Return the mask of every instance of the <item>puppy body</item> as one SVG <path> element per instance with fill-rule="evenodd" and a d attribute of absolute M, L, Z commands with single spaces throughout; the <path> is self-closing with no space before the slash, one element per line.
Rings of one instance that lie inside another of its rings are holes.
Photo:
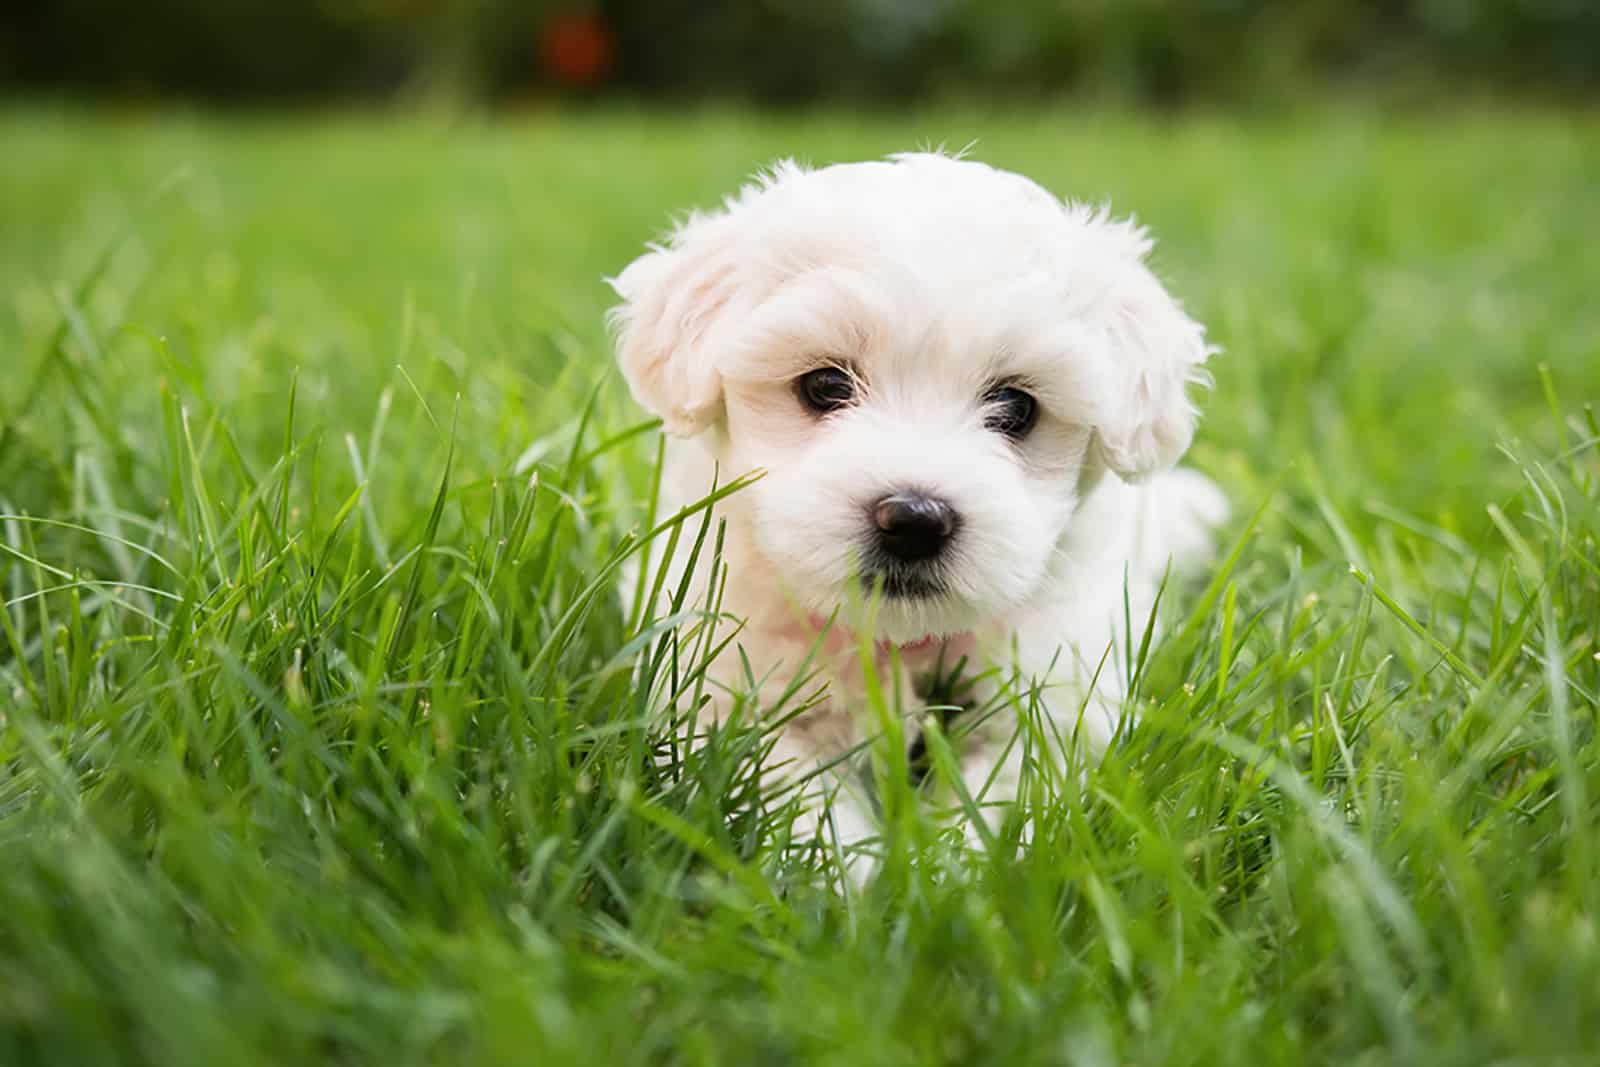
<path fill-rule="evenodd" d="M 875 659 L 880 680 L 914 695 L 938 669 L 964 660 L 979 704 L 1004 685 L 1035 687 L 1056 734 L 1096 751 L 1112 735 L 1121 712 L 1127 619 L 1138 641 L 1164 571 L 1203 560 L 1226 503 L 1201 475 L 1171 469 L 1191 441 L 1196 417 L 1186 392 L 1209 352 L 1202 333 L 1143 264 L 1150 244 L 1139 228 L 1058 200 L 1022 177 L 936 154 L 808 170 L 784 163 L 731 198 L 719 213 L 694 216 L 615 279 L 620 364 L 635 396 L 672 434 L 662 488 L 664 511 L 701 500 L 716 481 L 761 471 L 759 479 L 718 503 L 726 528 L 720 610 L 744 655 L 724 654 L 714 666 L 713 717 L 724 715 L 753 672 L 758 706 L 770 706 L 807 666 L 827 684 L 823 699 L 787 725 L 773 754 L 773 776 L 797 778 L 831 765 L 878 729 L 867 712 L 864 664 Z M 966 739 L 960 757 L 968 791 L 988 801 L 1006 801 L 1016 786 L 1020 746 L 1011 743 L 1017 724 L 993 717 Z M 832 802 L 833 830 L 846 846 L 874 832 L 848 773 L 811 778 L 810 817 L 820 820 L 827 785 L 843 787 Z M 712 574 L 691 576 L 704 601 Z"/>

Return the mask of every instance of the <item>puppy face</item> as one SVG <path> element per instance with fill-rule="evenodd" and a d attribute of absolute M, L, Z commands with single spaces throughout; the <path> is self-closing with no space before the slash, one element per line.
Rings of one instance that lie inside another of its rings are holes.
<path fill-rule="evenodd" d="M 1019 610 L 1048 579 L 1082 493 L 1107 469 L 1132 479 L 1175 462 L 1192 436 L 1194 416 L 1184 390 L 1207 353 L 1200 328 L 1186 318 L 1142 263 L 1149 244 L 1137 229 L 1064 204 L 1023 178 L 944 156 L 920 155 L 809 171 L 782 165 L 711 215 L 690 217 L 666 245 L 633 262 L 613 283 L 625 302 L 616 312 L 621 363 L 635 396 L 675 433 L 699 438 L 729 473 L 760 469 L 767 475 L 731 501 L 770 574 L 734 580 L 775 580 L 807 609 L 824 615 L 880 590 L 879 633 L 895 641 L 958 632 Z"/>

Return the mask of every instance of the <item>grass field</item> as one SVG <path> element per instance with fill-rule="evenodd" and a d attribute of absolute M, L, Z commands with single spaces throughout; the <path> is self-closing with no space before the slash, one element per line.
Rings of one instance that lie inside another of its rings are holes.
<path fill-rule="evenodd" d="M 0 119 L 0 1063 L 1065 1063 L 1590 1063 L 1600 1045 L 1600 422 L 1587 405 L 1600 393 L 1600 122 L 1548 112 L 1381 120 L 1346 111 L 1247 121 L 1067 114 L 772 119 L 553 113 L 490 126 L 381 118 L 100 118 L 33 108 Z M 783 153 L 824 161 L 977 139 L 976 156 L 1140 216 L 1159 235 L 1158 267 L 1224 348 L 1192 461 L 1225 484 L 1239 512 L 1213 579 L 1170 591 L 1170 629 L 1140 670 L 1141 723 L 1078 788 L 1033 788 L 1034 843 L 974 858 L 904 783 L 883 783 L 887 860 L 864 892 L 842 891 L 815 852 L 782 848 L 788 811 L 751 791 L 759 732 L 733 729 L 691 757 L 664 746 L 666 708 L 686 712 L 697 690 L 695 629 L 632 624 L 613 591 L 614 567 L 646 527 L 655 443 L 609 366 L 603 284 L 678 209 L 711 202 L 756 165 Z"/>

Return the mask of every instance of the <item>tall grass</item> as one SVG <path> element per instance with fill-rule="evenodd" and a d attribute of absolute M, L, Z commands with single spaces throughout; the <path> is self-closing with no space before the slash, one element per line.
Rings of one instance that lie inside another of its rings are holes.
<path fill-rule="evenodd" d="M 409 1062 L 1584 1063 L 1600 1045 L 1597 696 L 1600 692 L 1600 316 L 1592 299 L 1597 141 L 1591 121 L 1529 114 L 1389 125 L 1335 112 L 1283 126 L 927 114 L 913 123 L 602 116 L 450 130 L 390 120 L 111 123 L 33 110 L 0 119 L 4 375 L 0 392 L 0 1062 Z M 715 566 L 719 532 L 705 507 L 655 514 L 656 439 L 609 375 L 598 275 L 616 269 L 665 218 L 781 150 L 838 158 L 983 133 L 981 155 L 1088 198 L 1111 192 L 1165 237 L 1160 266 L 1227 350 L 1195 460 L 1229 486 L 1240 515 L 1212 572 L 1165 595 L 1166 631 L 1136 663 L 1138 722 L 1083 779 L 1038 767 L 985 853 L 963 848 L 943 734 L 928 741 L 929 782 L 915 787 L 899 745 L 878 746 L 882 864 L 865 888 L 847 885 L 829 848 L 791 835 L 792 796 L 761 793 L 754 770 L 771 736 L 753 709 L 691 751 L 679 742 L 704 695 L 715 607 L 666 588 L 661 612 L 619 594 L 618 570 L 652 538 Z"/>

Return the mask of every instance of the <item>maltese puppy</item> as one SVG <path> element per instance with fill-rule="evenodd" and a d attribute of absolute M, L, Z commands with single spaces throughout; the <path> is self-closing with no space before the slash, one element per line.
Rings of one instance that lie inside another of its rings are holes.
<path fill-rule="evenodd" d="M 1166 572 L 1204 559 L 1227 507 L 1220 491 L 1198 473 L 1172 469 L 1192 440 L 1197 416 L 1186 387 L 1204 381 L 1205 336 L 1144 263 L 1152 243 L 1138 226 L 1054 197 L 1024 177 L 938 153 L 813 169 L 781 162 L 710 213 L 694 214 L 610 281 L 623 303 L 612 312 L 620 366 L 634 396 L 670 433 L 661 492 L 668 511 L 693 504 L 735 476 L 759 475 L 715 505 L 724 536 L 723 575 L 691 574 L 691 587 L 732 639 L 711 667 L 713 721 L 742 705 L 785 717 L 768 759 L 767 781 L 802 785 L 802 833 L 821 831 L 849 857 L 877 833 L 855 752 L 885 727 L 877 690 L 896 688 L 913 709 L 955 664 L 968 680 L 961 699 L 1003 710 L 950 733 L 964 793 L 982 806 L 1014 799 L 1025 759 L 1066 761 L 1104 749 L 1122 719 L 1128 642 L 1139 643 Z M 804 672 L 827 683 L 802 712 L 774 711 Z M 1038 708 L 1044 743 L 1019 744 L 1018 707 Z"/>

